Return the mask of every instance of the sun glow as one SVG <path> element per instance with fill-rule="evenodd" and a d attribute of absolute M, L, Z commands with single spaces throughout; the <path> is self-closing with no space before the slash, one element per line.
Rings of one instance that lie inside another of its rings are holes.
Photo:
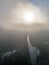
<path fill-rule="evenodd" d="M 34 17 L 34 13 L 32 11 L 28 11 L 24 13 L 23 16 L 24 23 L 28 24 L 32 24 Z"/>

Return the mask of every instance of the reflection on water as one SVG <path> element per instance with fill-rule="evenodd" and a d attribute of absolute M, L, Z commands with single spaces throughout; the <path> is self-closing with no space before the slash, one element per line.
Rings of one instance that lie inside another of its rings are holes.
<path fill-rule="evenodd" d="M 40 52 L 38 48 L 37 50 L 37 48 L 32 46 L 29 39 L 29 36 L 27 36 L 28 45 L 29 49 L 29 53 L 31 58 L 31 61 L 32 65 L 36 65 L 37 57 L 38 55 L 39 57 Z"/>

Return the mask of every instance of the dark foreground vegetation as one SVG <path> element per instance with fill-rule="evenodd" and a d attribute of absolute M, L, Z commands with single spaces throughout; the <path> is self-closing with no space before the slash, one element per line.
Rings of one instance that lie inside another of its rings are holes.
<path fill-rule="evenodd" d="M 32 65 L 31 62 L 31 60 L 29 56 L 26 55 L 28 54 L 24 55 L 26 54 L 22 55 L 22 53 L 18 52 L 15 53 L 10 55 L 11 56 L 5 56 L 3 59 L 2 56 L 4 54 L 0 55 L 0 65 Z M 49 54 L 48 53 L 44 53 L 44 52 L 40 54 L 37 58 L 36 65 L 49 65 Z"/>

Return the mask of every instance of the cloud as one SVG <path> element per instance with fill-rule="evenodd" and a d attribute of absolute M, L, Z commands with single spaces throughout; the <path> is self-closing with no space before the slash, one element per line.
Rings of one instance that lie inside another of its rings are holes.
<path fill-rule="evenodd" d="M 22 24 L 23 23 L 25 22 L 22 20 L 22 15 L 26 10 L 30 10 L 35 14 L 34 18 L 35 17 L 33 21 L 34 21 L 34 23 L 44 24 L 45 23 L 46 25 L 48 20 L 46 14 L 45 16 L 45 12 L 43 12 L 40 6 L 37 6 L 33 4 L 30 2 L 22 0 L 13 0 L 15 1 L 11 0 L 2 0 L 0 3 L 1 3 L 0 6 L 1 4 L 0 9 L 0 15 L 1 13 L 0 20 L 0 26 L 4 28 L 10 28 L 8 29 L 13 28 L 11 29 L 15 28 L 14 25 L 18 23 Z"/>
<path fill-rule="evenodd" d="M 36 23 L 43 23 L 41 24 L 46 23 L 47 19 L 46 21 L 46 17 L 44 13 L 45 12 L 42 12 L 41 8 L 34 5 L 30 3 L 25 3 L 27 2 L 23 3 L 25 2 L 18 2 L 15 8 L 11 9 L 11 12 L 13 13 L 10 14 L 12 18 L 12 22 L 14 20 L 15 23 L 19 22 L 17 23 L 23 23 L 25 21 L 22 20 L 22 16 L 24 12 L 30 10 L 35 14 L 34 17 L 36 19 L 33 20 L 35 24 Z"/>

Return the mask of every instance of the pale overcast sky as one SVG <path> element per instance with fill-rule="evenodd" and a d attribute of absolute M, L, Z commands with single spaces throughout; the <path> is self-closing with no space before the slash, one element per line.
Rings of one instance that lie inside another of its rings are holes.
<path fill-rule="evenodd" d="M 17 2 L 23 2 L 28 3 L 29 2 L 31 4 L 41 8 L 41 10 L 44 14 L 45 19 L 46 17 L 47 22 L 49 22 L 49 0 L 0 0 L 0 22 L 1 22 L 5 21 L 7 12 L 8 12 L 12 9 L 10 8 L 15 8 L 13 7 L 17 6 Z"/>

